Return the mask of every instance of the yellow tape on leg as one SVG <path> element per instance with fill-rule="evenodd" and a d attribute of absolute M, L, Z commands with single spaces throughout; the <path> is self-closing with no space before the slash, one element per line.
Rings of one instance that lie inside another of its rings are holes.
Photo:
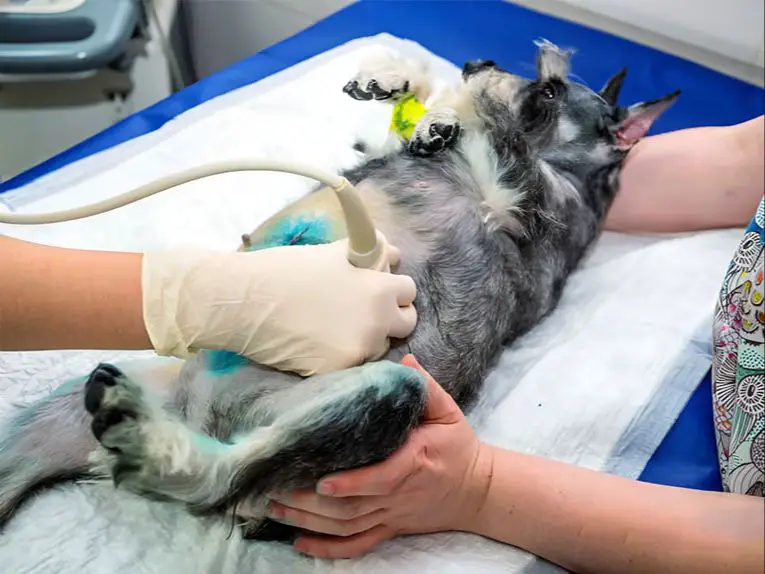
<path fill-rule="evenodd" d="M 394 107 L 390 126 L 390 130 L 406 140 L 410 139 L 416 124 L 420 120 L 427 110 L 423 104 L 413 94 L 409 94 L 396 103 Z"/>

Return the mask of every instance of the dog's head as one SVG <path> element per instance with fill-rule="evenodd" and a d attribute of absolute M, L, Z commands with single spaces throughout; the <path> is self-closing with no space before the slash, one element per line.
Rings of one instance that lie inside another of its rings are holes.
<path fill-rule="evenodd" d="M 588 179 L 609 166 L 618 166 L 609 171 L 608 186 L 615 191 L 619 167 L 628 150 L 645 135 L 655 121 L 677 98 L 679 91 L 654 100 L 623 107 L 616 102 L 627 70 L 617 72 L 598 92 L 569 78 L 571 52 L 560 48 L 546 41 L 537 42 L 536 79 L 527 79 L 504 71 L 491 61 L 470 62 L 464 66 L 462 75 L 476 114 L 484 129 L 497 141 L 520 141 L 521 145 L 537 162 L 549 178 L 558 179 L 558 185 L 549 186 L 567 194 L 574 187 L 578 193 L 594 193 Z"/>

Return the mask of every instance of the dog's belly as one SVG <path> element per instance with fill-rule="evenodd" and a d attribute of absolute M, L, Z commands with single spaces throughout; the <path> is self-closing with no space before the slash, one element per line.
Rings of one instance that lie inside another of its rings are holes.
<path fill-rule="evenodd" d="M 327 243 L 346 237 L 346 228 L 338 200 L 334 197 L 334 191 L 327 186 L 310 194 L 272 216 L 250 234 L 242 237 L 243 243 L 239 250 L 255 250 L 285 245 L 305 245 Z"/>
<path fill-rule="evenodd" d="M 250 234 L 243 235 L 239 251 L 249 251 L 285 245 L 311 245 L 331 242 L 345 238 L 347 234 L 346 225 L 342 210 L 334 191 L 328 186 L 313 192 L 272 216 Z M 402 252 L 402 262 L 398 272 L 405 272 L 409 263 L 413 264 L 426 258 L 426 250 L 424 245 L 406 226 L 405 217 L 392 207 L 387 197 L 370 181 L 359 182 L 356 187 L 369 214 L 377 229 Z"/>

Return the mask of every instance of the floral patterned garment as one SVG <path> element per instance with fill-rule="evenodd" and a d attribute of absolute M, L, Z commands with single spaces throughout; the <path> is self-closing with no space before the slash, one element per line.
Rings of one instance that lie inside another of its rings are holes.
<path fill-rule="evenodd" d="M 765 199 L 763 199 L 754 218 L 750 224 L 727 271 L 716 308 L 714 330 L 714 356 L 712 372 L 714 414 L 722 483 L 725 491 L 764 497 L 765 467 L 765 323 L 764 291 Z"/>

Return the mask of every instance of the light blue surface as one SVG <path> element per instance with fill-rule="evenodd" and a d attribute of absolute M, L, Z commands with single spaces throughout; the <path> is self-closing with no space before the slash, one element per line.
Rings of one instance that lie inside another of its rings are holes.
<path fill-rule="evenodd" d="M 84 4 L 70 11 L 59 13 L 0 13 L 0 73 L 11 75 L 40 74 L 69 74 L 93 71 L 115 63 L 125 51 L 139 21 L 140 5 L 137 0 L 87 0 Z"/>

